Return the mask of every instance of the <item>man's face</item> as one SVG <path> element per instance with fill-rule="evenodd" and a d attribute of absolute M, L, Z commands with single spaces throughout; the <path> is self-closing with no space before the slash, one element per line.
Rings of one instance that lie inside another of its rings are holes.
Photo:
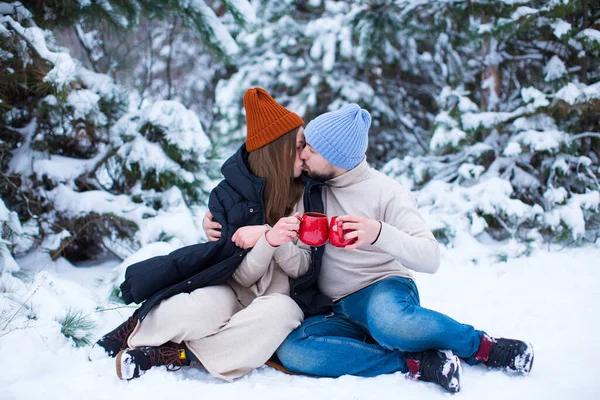
<path fill-rule="evenodd" d="M 326 181 L 331 179 L 336 176 L 336 172 L 334 166 L 327 161 L 306 142 L 304 149 L 299 156 L 303 162 L 303 168 L 311 179 L 322 181 Z"/>

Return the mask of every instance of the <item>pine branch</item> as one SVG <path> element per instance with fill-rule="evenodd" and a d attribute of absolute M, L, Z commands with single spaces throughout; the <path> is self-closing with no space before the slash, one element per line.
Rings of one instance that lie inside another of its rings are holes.
<path fill-rule="evenodd" d="M 77 347 L 88 345 L 91 343 L 91 333 L 90 331 L 94 329 L 96 325 L 93 321 L 91 321 L 87 315 L 84 315 L 82 311 L 77 309 L 75 310 L 69 308 L 65 316 L 59 323 L 62 325 L 61 332 L 65 337 L 72 339 L 76 346 Z"/>
<path fill-rule="evenodd" d="M 99 73 L 99 70 L 95 61 L 92 56 L 92 49 L 88 48 L 82 36 L 83 32 L 81 25 L 82 24 L 76 24 L 71 28 L 74 30 L 75 34 L 89 61 L 94 71 L 94 72 Z"/>
<path fill-rule="evenodd" d="M 578 134 L 568 137 L 568 140 L 571 141 L 577 140 L 585 137 L 589 137 L 600 138 L 600 133 L 596 132 L 584 132 L 579 134 Z"/>

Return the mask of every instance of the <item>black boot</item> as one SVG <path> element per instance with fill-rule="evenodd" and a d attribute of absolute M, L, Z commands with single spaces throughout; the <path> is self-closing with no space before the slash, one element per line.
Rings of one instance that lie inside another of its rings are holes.
<path fill-rule="evenodd" d="M 168 371 L 177 371 L 183 366 L 189 366 L 191 359 L 195 360 L 188 348 L 183 344 L 178 344 L 171 342 L 158 346 L 150 346 L 123 350 L 119 352 L 116 358 L 116 370 L 119 378 L 125 380 L 129 380 L 140 377 L 144 373 L 152 367 L 165 365 Z"/>
<path fill-rule="evenodd" d="M 421 353 L 417 353 L 406 360 L 409 370 L 408 377 L 414 379 L 438 384 L 448 391 L 454 393 L 459 392 L 460 388 L 460 382 L 462 370 L 459 358 L 449 350 L 429 350 Z"/>
<path fill-rule="evenodd" d="M 533 348 L 530 343 L 518 340 L 501 338 L 496 339 L 485 335 L 482 335 L 479 349 L 475 356 L 475 359 L 481 361 L 488 366 L 498 368 L 502 368 L 515 373 L 523 375 L 527 375 L 531 370 L 534 358 L 534 353 Z"/>
<path fill-rule="evenodd" d="M 103 336 L 93 345 L 89 354 L 89 360 L 93 361 L 107 356 L 114 357 L 123 349 L 127 348 L 127 340 L 137 325 L 138 320 L 137 315 L 137 309 L 133 315 L 112 331 Z"/>

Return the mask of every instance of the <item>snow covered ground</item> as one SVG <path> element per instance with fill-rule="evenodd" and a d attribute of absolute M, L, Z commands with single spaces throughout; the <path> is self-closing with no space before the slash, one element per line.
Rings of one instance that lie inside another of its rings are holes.
<path fill-rule="evenodd" d="M 472 399 L 600 399 L 600 383 L 598 379 L 600 348 L 600 262 L 600 247 L 565 249 L 557 252 L 537 251 L 530 257 L 497 261 L 494 248 L 473 242 L 443 252 L 443 265 L 436 275 L 417 275 L 423 305 L 446 313 L 459 320 L 485 330 L 491 335 L 521 338 L 532 342 L 536 352 L 532 374 L 527 377 L 511 377 L 500 371 L 489 371 L 485 368 L 464 366 L 462 390 L 455 398 Z M 39 316 L 21 325 L 23 329 L 0 332 L 0 399 L 55 399 L 74 398 L 97 399 L 158 399 L 183 398 L 220 399 L 336 399 L 353 400 L 376 399 L 437 399 L 450 397 L 435 385 L 409 381 L 400 373 L 373 378 L 343 377 L 336 379 L 292 376 L 264 367 L 232 383 L 225 383 L 213 378 L 200 368 L 184 368 L 176 373 L 155 368 L 139 379 L 131 382 L 120 381 L 115 374 L 114 360 L 106 359 L 90 363 L 87 358 L 89 347 L 77 348 L 61 334 L 56 320 L 67 306 L 78 306 L 98 324 L 93 333 L 93 340 L 114 327 L 130 313 L 130 309 L 102 310 L 111 307 L 106 301 L 107 285 L 101 283 L 120 262 L 113 260 L 102 260 L 94 266 L 73 267 L 65 261 L 51 262 L 39 253 L 18 261 L 24 273 L 34 278 L 23 290 L 38 290 L 26 304 Z M 4 281 L 4 297 L 11 293 Z M 13 287 L 15 293 L 21 289 Z"/>

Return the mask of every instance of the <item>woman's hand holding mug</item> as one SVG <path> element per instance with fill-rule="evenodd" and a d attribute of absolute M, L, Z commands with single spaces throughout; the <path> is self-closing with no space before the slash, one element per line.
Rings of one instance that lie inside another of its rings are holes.
<path fill-rule="evenodd" d="M 300 228 L 300 218 L 299 213 L 295 213 L 292 217 L 284 217 L 279 220 L 271 230 L 266 233 L 266 240 L 271 246 L 276 247 L 291 241 L 297 236 Z"/>

